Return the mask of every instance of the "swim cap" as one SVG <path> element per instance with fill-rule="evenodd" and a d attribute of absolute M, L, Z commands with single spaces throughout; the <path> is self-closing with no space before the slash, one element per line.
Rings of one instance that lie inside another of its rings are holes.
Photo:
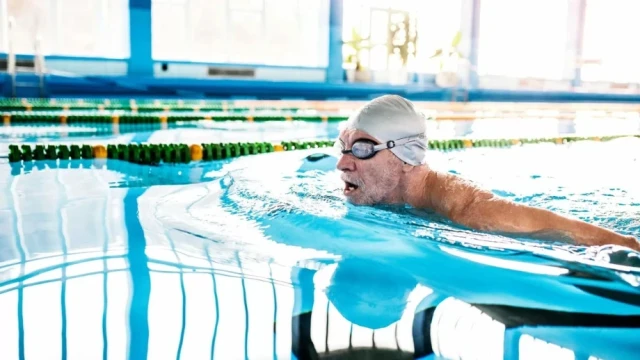
<path fill-rule="evenodd" d="M 346 121 L 345 129 L 356 129 L 367 133 L 382 143 L 413 137 L 411 141 L 394 147 L 390 149 L 399 159 L 414 166 L 424 164 L 427 146 L 426 129 L 426 120 L 423 114 L 417 111 L 410 101 L 400 96 L 394 95 L 386 95 L 374 99 L 359 109 Z"/>

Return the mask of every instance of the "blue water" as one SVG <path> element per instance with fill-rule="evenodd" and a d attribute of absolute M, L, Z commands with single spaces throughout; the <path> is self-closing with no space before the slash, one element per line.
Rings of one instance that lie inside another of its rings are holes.
<path fill-rule="evenodd" d="M 332 152 L 315 149 L 188 165 L 143 166 L 114 161 L 65 161 L 14 165 L 0 164 L 0 359 L 211 359 L 312 359 L 314 353 L 352 358 L 363 349 L 374 349 L 384 358 L 457 358 L 463 353 L 498 359 L 537 358 L 540 351 L 553 358 L 633 359 L 640 349 L 640 268 L 636 253 L 609 247 L 593 248 L 484 234 L 464 229 L 426 212 L 402 207 L 363 207 L 346 204 Z M 608 142 L 588 142 L 565 145 L 540 144 L 506 149 L 472 149 L 445 153 L 429 152 L 431 166 L 463 176 L 516 201 L 551 209 L 640 238 L 640 138 L 627 138 Z M 287 124 L 207 123 L 198 129 L 180 129 L 106 136 L 113 142 L 145 137 L 150 142 L 268 141 L 336 136 L 336 124 Z M 308 156 L 320 152 L 328 155 L 312 162 Z"/>

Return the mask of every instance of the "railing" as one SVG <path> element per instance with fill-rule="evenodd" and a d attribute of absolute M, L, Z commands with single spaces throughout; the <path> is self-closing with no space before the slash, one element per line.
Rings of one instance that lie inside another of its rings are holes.
<path fill-rule="evenodd" d="M 28 67 L 18 66 L 16 52 L 14 48 L 14 36 L 13 32 L 15 27 L 15 21 L 13 17 L 9 17 L 7 20 L 7 73 L 9 81 L 10 93 L 11 97 L 18 97 L 18 89 L 22 84 L 18 82 L 18 72 L 31 73 L 37 76 L 38 80 L 39 97 L 45 97 L 45 77 L 47 72 L 44 53 L 42 49 L 42 42 L 40 34 L 36 35 L 34 47 L 34 67 Z"/>
<path fill-rule="evenodd" d="M 11 94 L 12 98 L 16 96 L 16 55 L 13 49 L 13 38 L 12 34 L 14 25 L 14 18 L 10 17 L 7 23 L 7 55 L 8 64 L 7 67 L 7 72 L 10 80 Z"/>

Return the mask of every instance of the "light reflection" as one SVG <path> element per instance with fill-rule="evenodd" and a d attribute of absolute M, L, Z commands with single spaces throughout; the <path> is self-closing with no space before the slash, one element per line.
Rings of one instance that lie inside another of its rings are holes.
<path fill-rule="evenodd" d="M 216 282 L 220 313 L 219 325 L 216 340 L 214 347 L 214 358 L 245 358 L 245 343 L 248 330 L 245 325 L 246 317 L 251 315 L 252 311 L 264 311 L 264 309 L 250 309 L 249 315 L 246 313 L 244 307 L 242 282 L 240 278 L 216 275 Z"/>
<path fill-rule="evenodd" d="M 273 330 L 276 319 L 274 319 L 274 310 L 278 306 L 273 294 L 272 282 L 264 281 L 249 281 L 245 279 L 244 284 L 246 304 L 249 316 L 249 325 L 247 331 L 247 357 L 250 359 L 257 359 L 267 357 L 267 354 L 271 354 L 275 353 L 274 344 L 274 332 Z M 257 274 L 269 274 L 270 270 L 268 264 L 258 264 L 259 269 L 255 269 Z"/>
<path fill-rule="evenodd" d="M 558 276 L 568 274 L 570 270 L 553 266 L 530 263 L 508 260 L 490 256 L 468 252 L 445 246 L 440 246 L 440 249 L 450 254 L 476 262 L 492 266 L 500 267 L 501 268 L 537 274 Z"/>
<path fill-rule="evenodd" d="M 519 344 L 519 360 L 532 360 L 543 359 L 566 360 L 575 360 L 575 354 L 572 350 L 561 347 L 555 344 L 549 343 L 526 334 L 520 335 Z"/>
<path fill-rule="evenodd" d="M 62 343 L 60 334 L 62 333 L 61 298 L 61 282 L 54 282 L 24 288 L 23 293 L 23 308 L 22 315 L 24 330 L 24 357 L 27 359 L 50 359 L 52 354 L 60 355 L 62 351 Z M 0 333 L 5 333 L 5 329 Z M 66 339 L 68 343 L 72 342 Z M 49 301 L 42 301 L 45 299 Z"/>
<path fill-rule="evenodd" d="M 183 327 L 182 305 L 183 307 L 182 297 L 180 289 L 180 274 L 155 273 L 150 273 L 151 285 L 148 307 L 149 337 L 149 349 L 148 354 L 149 358 L 162 358 L 169 354 L 177 354 L 181 331 Z"/>
<path fill-rule="evenodd" d="M 212 276 L 210 274 L 198 273 L 184 273 L 184 287 L 186 296 L 185 301 L 186 316 L 183 320 L 184 331 L 183 342 L 181 353 L 181 358 L 186 359 L 206 359 L 210 358 L 210 350 L 212 343 L 212 336 L 214 329 L 216 318 L 220 315 L 216 311 L 214 304 L 214 296 Z M 175 291 L 176 287 L 172 286 L 170 291 Z"/>
<path fill-rule="evenodd" d="M 164 264 L 161 272 L 151 269 L 151 291 L 148 304 L 149 340 L 148 357 L 176 356 L 179 348 L 183 357 L 208 358 L 212 349 L 216 358 L 244 357 L 245 353 L 251 358 L 273 353 L 288 359 L 296 344 L 305 349 L 312 345 L 318 353 L 353 352 L 375 347 L 377 351 L 414 352 L 418 343 L 430 346 L 435 354 L 444 358 L 472 358 L 479 354 L 488 359 L 502 359 L 510 341 L 519 341 L 519 359 L 539 358 L 531 354 L 546 354 L 546 358 L 573 359 L 573 351 L 524 335 L 517 338 L 505 336 L 506 328 L 501 319 L 493 317 L 476 305 L 451 297 L 436 302 L 424 301 L 434 293 L 432 289 L 417 285 L 410 291 L 400 314 L 382 326 L 372 327 L 371 318 L 385 318 L 393 302 L 375 301 L 368 306 L 366 288 L 380 294 L 375 279 L 353 281 L 353 295 L 350 303 L 333 303 L 338 298 L 330 292 L 347 290 L 336 286 L 336 275 L 343 263 L 339 262 L 328 265 L 315 264 L 316 269 L 300 269 L 305 276 L 296 276 L 286 267 L 252 264 L 256 275 L 252 278 L 242 278 L 242 261 L 234 268 L 227 263 L 225 274 L 217 273 L 218 263 L 209 262 L 210 272 L 188 272 L 178 264 Z M 67 353 L 83 357 L 100 357 L 102 339 L 108 339 L 106 351 L 113 359 L 126 354 L 130 321 L 137 321 L 137 314 L 130 318 L 129 303 L 131 296 L 129 273 L 120 271 L 82 276 L 82 268 L 92 273 L 103 260 L 88 256 L 85 263 L 76 264 L 75 277 L 66 279 L 66 316 L 61 311 L 60 297 L 62 289 L 60 280 L 44 284 L 24 285 L 23 314 L 26 354 L 35 358 L 43 358 L 62 351 L 60 333 L 62 321 L 66 322 Z M 3 355 L 12 356 L 17 350 L 17 324 L 15 312 L 19 299 L 17 289 L 0 294 L 0 315 L 7 320 L 0 323 L 0 332 L 9 336 L 3 336 Z M 115 264 L 108 268 L 117 268 L 123 259 L 109 259 Z M 272 279 L 258 278 L 257 273 L 271 274 Z M 427 319 L 428 327 L 420 328 L 420 319 Z M 295 285 L 294 289 L 284 280 L 288 277 Z M 309 342 L 303 341 L 307 333 Z"/>
<path fill-rule="evenodd" d="M 11 292 L 0 294 L 0 333 L 2 336 L 0 339 L 0 354 L 2 358 L 11 359 L 19 359 L 19 328 L 19 318 L 21 314 L 17 312 L 19 301 L 23 301 L 19 297 L 20 295 L 18 291 L 11 291 Z"/>
<path fill-rule="evenodd" d="M 431 341 L 434 353 L 445 358 L 461 358 L 463 354 L 467 356 L 471 354 L 483 354 L 483 358 L 490 359 L 503 359 L 505 325 L 491 318 L 471 305 L 451 297 L 446 299 L 436 307 L 430 329 Z"/>
<path fill-rule="evenodd" d="M 102 318 L 104 305 L 102 300 L 103 294 L 103 283 L 105 275 L 103 272 L 98 274 L 69 280 L 66 281 L 66 292 L 65 296 L 66 306 L 66 338 L 73 341 L 68 341 L 67 355 L 69 359 L 99 359 L 102 355 L 102 335 Z M 96 264 L 101 268 L 102 262 Z M 92 296 L 86 296 L 88 292 Z M 98 266 L 91 266 L 90 267 L 97 268 Z M 71 275 L 67 272 L 67 276 Z"/>

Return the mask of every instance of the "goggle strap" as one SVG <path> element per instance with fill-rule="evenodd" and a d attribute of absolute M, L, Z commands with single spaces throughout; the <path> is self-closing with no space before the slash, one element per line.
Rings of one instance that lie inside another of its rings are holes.
<path fill-rule="evenodd" d="M 419 134 L 421 135 L 414 135 L 396 140 L 392 140 L 388 141 L 385 143 L 377 145 L 374 146 L 374 150 L 379 151 L 385 149 L 390 149 L 400 145 L 403 145 L 416 140 L 423 138 L 425 138 L 423 134 Z"/>

